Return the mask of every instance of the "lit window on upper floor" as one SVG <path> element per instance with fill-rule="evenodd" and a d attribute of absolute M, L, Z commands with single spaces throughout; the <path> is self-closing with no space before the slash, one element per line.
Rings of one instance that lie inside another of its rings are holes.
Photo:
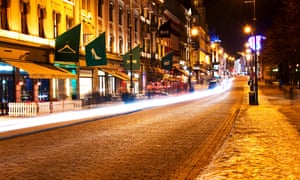
<path fill-rule="evenodd" d="M 91 11 L 91 2 L 90 1 L 92 0 L 87 0 L 87 10 L 90 11 Z"/>
<path fill-rule="evenodd" d="M 67 15 L 66 18 L 66 29 L 68 30 L 72 28 L 74 24 L 74 19 L 71 17 Z"/>
<path fill-rule="evenodd" d="M 132 45 L 130 37 L 131 33 L 130 29 L 127 30 L 127 35 L 128 39 L 127 40 L 127 44 L 126 51 L 130 51 L 129 50 L 131 47 L 131 43 Z"/>
<path fill-rule="evenodd" d="M 113 52 L 114 44 L 114 36 L 111 34 L 109 37 L 109 51 L 112 52 Z"/>
<path fill-rule="evenodd" d="M 139 21 L 138 16 L 135 16 L 134 21 L 134 27 L 136 33 L 138 30 L 138 23 Z"/>
<path fill-rule="evenodd" d="M 8 21 L 7 17 L 8 1 L 6 0 L 2 0 L 0 6 L 0 21 L 1 29 L 9 30 L 8 29 Z"/>
<path fill-rule="evenodd" d="M 98 7 L 98 17 L 101 17 L 102 19 L 103 15 L 103 0 L 98 0 L 98 5 L 97 3 Z"/>
<path fill-rule="evenodd" d="M 131 24 L 131 13 L 129 9 L 127 11 L 127 26 L 129 27 Z"/>
<path fill-rule="evenodd" d="M 44 22 L 46 14 L 46 12 L 45 7 L 43 7 L 39 5 L 38 8 L 38 23 L 39 33 L 39 37 L 40 37 L 44 38 L 45 36 Z"/>
<path fill-rule="evenodd" d="M 123 23 L 123 7 L 119 7 L 119 25 L 122 25 Z"/>
<path fill-rule="evenodd" d="M 88 4 L 87 0 L 82 0 L 82 9 L 88 10 L 87 9 L 87 4 Z"/>
<path fill-rule="evenodd" d="M 112 1 L 110 1 L 109 6 L 109 21 L 112 22 L 113 22 L 114 12 L 114 5 Z"/>
<path fill-rule="evenodd" d="M 119 38 L 119 53 L 122 54 L 123 54 L 123 39 L 121 35 Z"/>
<path fill-rule="evenodd" d="M 27 34 L 29 33 L 28 28 L 28 21 L 27 16 L 29 12 L 29 3 L 21 2 L 20 4 L 21 20 L 21 31 L 23 34 Z"/>
<path fill-rule="evenodd" d="M 91 9 L 92 7 L 92 3 L 91 5 L 92 0 L 82 0 L 82 7 L 81 5 L 82 9 L 83 9 L 89 12 L 93 9 Z"/>
<path fill-rule="evenodd" d="M 57 12 L 53 11 L 53 29 L 54 33 L 53 31 L 54 38 L 58 37 L 59 30 L 59 26 L 61 15 Z"/>

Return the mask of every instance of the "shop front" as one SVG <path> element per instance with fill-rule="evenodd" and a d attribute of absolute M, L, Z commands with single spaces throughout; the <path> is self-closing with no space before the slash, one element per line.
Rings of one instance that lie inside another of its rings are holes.
<path fill-rule="evenodd" d="M 66 99 L 68 95 L 66 91 L 66 86 L 71 78 L 76 78 L 76 76 L 67 71 L 63 69 L 47 63 L 36 62 L 20 60 L 6 59 L 0 59 L 0 77 L 1 83 L 0 87 L 1 105 L 1 115 L 7 114 L 7 106 L 9 102 L 36 102 L 56 100 L 62 99 Z"/>
<path fill-rule="evenodd" d="M 130 78 L 127 74 L 121 71 L 117 68 L 113 68 L 109 66 L 100 66 L 102 67 L 84 68 L 80 69 L 79 81 L 80 93 L 80 97 L 83 101 L 84 105 L 99 104 L 103 102 L 112 100 L 116 98 L 120 97 L 121 93 L 126 90 Z"/>
<path fill-rule="evenodd" d="M 22 45 L 17 42 L 10 43 L 8 42 L 0 42 L 0 96 L 1 100 L 0 109 L 0 115 L 7 114 L 8 112 L 8 103 L 13 102 L 33 102 L 50 101 L 64 99 L 70 96 L 70 85 L 69 85 L 72 79 L 76 79 L 76 75 L 63 68 L 57 67 L 51 63 L 51 51 L 48 46 L 42 47 L 35 44 L 30 44 L 33 46 Z"/>

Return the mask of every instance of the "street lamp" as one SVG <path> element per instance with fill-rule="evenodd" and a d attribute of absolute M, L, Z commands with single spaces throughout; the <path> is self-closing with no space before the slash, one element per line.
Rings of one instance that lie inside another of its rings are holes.
<path fill-rule="evenodd" d="M 254 89 L 254 96 L 252 100 L 251 96 L 252 98 L 252 92 L 249 93 L 250 103 L 252 105 L 258 105 L 258 88 L 257 67 L 257 53 L 256 40 L 256 36 L 254 32 L 250 26 L 246 26 L 244 29 L 244 32 L 251 35 L 253 38 L 254 36 L 254 45 L 252 48 L 250 45 L 250 49 L 252 49 L 254 61 L 254 83 L 251 82 L 250 85 L 250 90 L 253 91 Z"/>
<path fill-rule="evenodd" d="M 196 57 L 195 59 L 193 58 L 192 61 L 193 59 L 192 63 L 194 64 L 194 68 L 196 75 L 196 81 L 198 85 L 200 83 L 200 79 L 199 75 L 201 63 L 201 47 L 200 49 L 201 43 L 201 35 L 199 31 L 199 27 L 196 26 L 191 28 L 191 34 L 192 38 L 191 43 L 193 43 L 192 48 L 194 48 L 195 52 L 193 53 L 196 53 Z"/>
<path fill-rule="evenodd" d="M 133 54 L 132 49 L 132 0 L 130 0 L 130 8 L 129 6 L 130 11 L 130 15 L 129 19 L 130 17 L 129 23 L 130 21 L 129 27 L 130 36 L 129 34 L 130 47 L 130 55 L 129 53 L 130 59 L 130 94 L 132 97 L 134 92 L 133 81 L 133 56 L 132 52 Z"/>
<path fill-rule="evenodd" d="M 217 61 L 217 46 L 216 42 L 212 42 L 211 45 L 211 56 L 212 54 L 211 63 L 211 78 L 214 78 L 215 76 L 214 71 L 215 73 L 215 65 Z"/>
<path fill-rule="evenodd" d="M 199 32 L 197 28 L 192 28 L 191 31 L 191 36 L 198 36 L 199 34 Z"/>
<path fill-rule="evenodd" d="M 191 7 L 189 10 L 185 12 L 186 19 L 187 23 L 186 28 L 187 26 L 187 45 L 186 54 L 186 58 L 188 62 L 188 67 L 189 71 L 188 78 L 189 91 L 192 92 L 193 90 L 192 84 L 191 81 L 191 75 L 192 69 L 190 57 L 190 53 L 191 39 L 191 18 L 192 14 Z"/>
<path fill-rule="evenodd" d="M 253 3 L 253 17 L 254 27 L 252 31 L 250 28 L 244 29 L 246 30 L 251 30 L 250 32 L 251 32 L 254 37 L 254 49 L 253 47 L 254 55 L 254 86 L 254 95 L 255 93 L 254 102 L 250 104 L 254 105 L 258 105 L 258 87 L 257 68 L 257 56 L 256 39 L 256 34 L 255 30 L 256 26 L 256 1 L 254 0 L 246 0 L 245 3 Z M 248 32 L 249 33 L 249 31 Z"/>

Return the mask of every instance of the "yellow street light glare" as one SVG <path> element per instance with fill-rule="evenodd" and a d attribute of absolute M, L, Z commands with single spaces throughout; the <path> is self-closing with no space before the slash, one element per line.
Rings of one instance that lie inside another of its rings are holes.
<path fill-rule="evenodd" d="M 214 43 L 212 43 L 211 46 L 212 49 L 216 48 L 216 44 Z"/>
<path fill-rule="evenodd" d="M 197 36 L 198 34 L 198 29 L 196 28 L 192 28 L 191 31 L 191 35 L 193 36 Z"/>
<path fill-rule="evenodd" d="M 252 32 L 252 30 L 251 26 L 247 25 L 244 27 L 244 32 L 248 34 Z"/>

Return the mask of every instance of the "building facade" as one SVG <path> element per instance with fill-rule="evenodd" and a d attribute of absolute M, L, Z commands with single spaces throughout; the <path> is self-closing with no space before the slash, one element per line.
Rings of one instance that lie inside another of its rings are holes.
<path fill-rule="evenodd" d="M 171 74 L 161 69 L 161 58 L 171 51 L 175 52 L 173 59 L 174 64 L 181 64 L 186 61 L 184 39 L 186 22 L 181 17 L 185 10 L 175 9 L 181 7 L 178 0 L 174 5 L 173 1 L 153 0 L 27 0 L 14 1 L 9 0 L 0 0 L 0 7 L 0 81 L 1 115 L 7 113 L 7 106 L 8 102 L 41 101 L 49 101 L 71 99 L 84 99 L 94 96 L 108 98 L 119 94 L 132 88 L 134 94 L 144 94 L 148 81 L 158 81 L 163 79 L 165 74 Z M 78 58 L 67 60 L 56 58 L 56 40 L 64 34 L 80 24 L 79 48 L 75 50 L 78 54 Z M 87 66 L 85 47 L 104 32 L 107 64 L 99 66 Z M 140 45 L 140 69 L 130 70 L 125 68 L 123 58 L 125 54 L 130 53 L 132 48 Z M 157 29 L 168 20 L 171 20 L 171 36 L 167 38 L 158 38 Z"/>

